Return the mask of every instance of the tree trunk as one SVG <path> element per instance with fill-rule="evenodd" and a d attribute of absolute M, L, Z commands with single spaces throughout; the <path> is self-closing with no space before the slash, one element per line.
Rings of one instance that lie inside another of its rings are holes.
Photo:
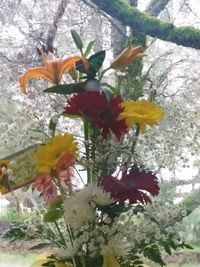
<path fill-rule="evenodd" d="M 163 21 L 149 15 L 145 13 L 141 12 L 135 8 L 130 6 L 122 0 L 90 0 L 94 3 L 101 9 L 111 16 L 119 20 L 123 24 L 129 26 L 137 31 L 156 38 L 167 41 L 175 43 L 182 46 L 200 49 L 200 30 L 194 28 L 189 26 L 177 27 L 174 26 L 173 23 Z"/>
<path fill-rule="evenodd" d="M 53 44 L 57 31 L 59 21 L 62 17 L 64 13 L 66 8 L 69 1 L 70 0 L 61 0 L 61 1 L 58 6 L 58 8 L 55 14 L 55 16 L 53 22 L 48 31 L 47 38 L 47 43 L 46 41 L 47 48 L 49 51 L 53 50 Z"/>

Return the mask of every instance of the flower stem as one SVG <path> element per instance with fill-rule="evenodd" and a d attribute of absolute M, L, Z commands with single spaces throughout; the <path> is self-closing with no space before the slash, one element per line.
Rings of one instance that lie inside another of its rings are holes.
<path fill-rule="evenodd" d="M 67 246 L 66 245 L 66 243 L 63 235 L 59 227 L 57 222 L 55 221 L 54 223 L 57 229 L 63 243 L 63 245 Z"/>
<path fill-rule="evenodd" d="M 86 157 L 87 163 L 87 182 L 88 184 L 91 180 L 90 167 L 88 166 L 89 164 L 90 155 L 89 146 L 89 134 L 88 130 L 89 126 L 87 121 L 85 119 L 84 121 L 84 128 L 85 144 Z"/>
<path fill-rule="evenodd" d="M 133 153 L 134 152 L 137 141 L 140 131 L 140 127 L 138 123 L 136 125 L 135 139 L 133 141 L 130 151 Z"/>
<path fill-rule="evenodd" d="M 105 73 L 109 70 L 110 70 L 110 67 L 107 68 L 101 72 L 100 76 L 99 77 L 99 83 L 101 81 Z"/>

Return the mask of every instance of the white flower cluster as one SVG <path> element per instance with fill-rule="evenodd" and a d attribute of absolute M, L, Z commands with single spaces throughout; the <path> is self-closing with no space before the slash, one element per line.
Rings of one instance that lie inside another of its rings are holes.
<path fill-rule="evenodd" d="M 106 193 L 102 188 L 93 184 L 88 184 L 90 185 L 86 186 L 81 190 L 75 193 L 71 198 L 64 201 L 65 219 L 66 223 L 71 226 L 74 231 L 74 237 L 75 237 L 73 245 L 74 249 L 78 251 L 78 255 L 84 255 L 86 243 L 91 255 L 89 256 L 94 257 L 100 253 L 102 255 L 109 253 L 111 253 L 117 256 L 123 256 L 127 255 L 130 250 L 130 245 L 127 241 L 127 238 L 122 234 L 120 230 L 120 226 L 118 218 L 112 220 L 107 214 L 100 211 L 97 207 L 101 206 L 101 207 L 109 205 L 116 201 L 111 198 L 110 193 Z"/>
<path fill-rule="evenodd" d="M 92 221 L 94 221 L 95 217 L 95 208 L 96 204 L 97 204 L 101 206 L 105 206 L 114 203 L 114 200 L 111 198 L 110 193 L 105 192 L 101 187 L 98 187 L 94 184 L 89 184 L 79 191 L 74 193 L 74 195 L 70 198 L 69 198 L 64 201 L 65 219 L 67 224 L 68 224 L 75 230 L 79 229 L 82 226 L 87 222 Z"/>

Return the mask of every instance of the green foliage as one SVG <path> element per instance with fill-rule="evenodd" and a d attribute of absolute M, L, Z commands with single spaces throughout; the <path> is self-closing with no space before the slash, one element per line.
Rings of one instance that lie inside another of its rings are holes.
<path fill-rule="evenodd" d="M 87 74 L 87 79 L 94 79 L 96 75 L 96 74 L 100 69 L 104 61 L 105 57 L 105 51 L 100 51 L 89 57 L 88 61 L 89 65 L 89 69 L 85 69 L 84 63 L 80 62 L 76 64 L 76 68 L 79 72 Z"/>
<path fill-rule="evenodd" d="M 130 256 L 123 260 L 121 260 L 120 265 L 122 267 L 143 267 L 143 263 L 144 265 L 143 261 L 141 261 L 139 256 L 133 254 L 133 255 Z"/>
<path fill-rule="evenodd" d="M 0 220 L 3 221 L 10 221 L 8 222 L 17 221 L 23 221 L 35 215 L 35 211 L 28 212 L 24 213 L 16 212 L 16 210 L 12 208 L 8 208 L 6 212 L 4 213 L 0 213 Z"/>
<path fill-rule="evenodd" d="M 94 41 L 90 41 L 86 48 L 85 52 L 84 53 L 85 58 L 86 57 L 90 54 L 92 49 L 94 45 Z"/>
<path fill-rule="evenodd" d="M 10 239 L 11 242 L 13 242 L 17 240 L 26 240 L 27 238 L 27 236 L 24 230 L 27 228 L 23 226 L 19 226 L 21 227 L 14 227 L 10 229 L 10 230 L 5 233 L 4 238 L 9 239 Z"/>
<path fill-rule="evenodd" d="M 199 30 L 189 26 L 183 26 L 181 27 L 173 28 L 170 33 L 169 37 L 170 41 L 175 42 L 175 43 L 185 45 L 183 46 L 195 47 L 197 42 L 200 42 L 199 39 L 200 34 Z"/>
<path fill-rule="evenodd" d="M 54 222 L 58 220 L 63 217 L 63 210 L 61 204 L 62 206 L 63 201 L 61 197 L 58 197 L 57 201 L 55 203 L 49 204 L 49 206 L 46 214 L 44 215 L 43 220 L 46 223 L 50 222 Z"/>
<path fill-rule="evenodd" d="M 83 43 L 80 37 L 76 31 L 74 30 L 72 30 L 71 33 L 73 40 L 77 48 L 82 52 L 83 47 Z"/>
<path fill-rule="evenodd" d="M 191 47 L 199 49 L 200 47 L 200 30 L 190 27 L 185 26 L 181 27 L 175 27 L 171 22 L 163 21 L 154 17 L 150 16 L 144 12 L 139 11 L 137 8 L 131 7 L 128 5 L 127 1 L 121 0 L 91 0 L 100 8 L 113 17 L 117 19 L 125 25 L 129 26 L 138 32 L 143 33 L 150 36 L 159 38 L 160 39 L 173 42 L 179 45 L 183 45 L 187 47 Z"/>
<path fill-rule="evenodd" d="M 200 245 L 200 209 L 199 207 L 195 209 L 189 214 L 190 215 L 183 219 L 183 226 L 180 235 L 187 239 L 185 240 L 193 245 Z M 194 197 L 194 201 L 195 203 L 195 199 Z M 189 207 L 191 207 L 190 205 Z M 199 196 L 198 197 L 199 199 Z M 187 211 L 187 208 L 186 209 Z"/>
<path fill-rule="evenodd" d="M 192 193 L 191 193 L 186 197 L 184 199 L 182 203 L 188 214 L 192 212 L 192 211 L 200 206 L 200 199 L 199 197 L 200 193 L 200 189 L 195 189 L 197 190 L 192 191 Z"/>
<path fill-rule="evenodd" d="M 156 263 L 160 264 L 162 266 L 166 265 L 165 264 L 163 260 L 162 259 L 160 248 L 158 244 L 157 243 L 153 243 L 144 247 L 143 252 L 144 256 L 148 258 Z"/>
<path fill-rule="evenodd" d="M 178 243 L 174 241 L 174 238 L 175 234 L 171 233 L 173 234 L 169 234 L 168 239 L 166 241 L 162 241 L 161 244 L 164 248 L 165 252 L 170 255 L 172 255 L 172 250 L 176 250 L 180 248 L 194 249 L 192 247 L 184 242 L 182 242 Z"/>
<path fill-rule="evenodd" d="M 79 83 L 65 84 L 60 84 L 46 89 L 42 92 L 49 93 L 54 93 L 58 94 L 69 95 L 74 93 L 78 93 L 82 92 L 84 88 L 87 83 L 86 81 L 84 82 Z"/>
<path fill-rule="evenodd" d="M 48 210 L 48 212 L 44 215 L 43 220 L 45 223 L 52 222 L 54 222 L 59 219 L 62 218 L 63 212 L 60 210 L 57 209 L 53 210 Z"/>

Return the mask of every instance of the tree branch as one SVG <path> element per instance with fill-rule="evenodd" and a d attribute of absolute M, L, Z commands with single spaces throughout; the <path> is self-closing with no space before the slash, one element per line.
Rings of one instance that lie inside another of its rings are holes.
<path fill-rule="evenodd" d="M 61 0 L 61 2 L 59 3 L 57 11 L 56 11 L 54 19 L 52 24 L 49 29 L 47 36 L 47 43 L 46 41 L 47 48 L 53 48 L 53 43 L 57 32 L 58 24 L 59 21 L 62 17 L 64 13 L 66 8 L 69 1 L 70 0 Z"/>
<path fill-rule="evenodd" d="M 150 36 L 155 37 L 159 39 L 175 43 L 182 46 L 200 49 L 200 30 L 194 28 L 189 26 L 179 27 L 175 27 L 172 23 L 163 21 L 149 15 L 145 13 L 141 12 L 135 8 L 131 7 L 125 2 L 122 0 L 90 0 L 99 8 L 111 16 L 119 20 L 123 24 L 131 27 L 138 31 Z"/>
<path fill-rule="evenodd" d="M 157 17 L 160 13 L 161 11 L 165 9 L 165 8 L 169 2 L 171 0 L 151 0 L 147 7 L 145 11 L 147 13 L 151 16 L 153 16 Z"/>

